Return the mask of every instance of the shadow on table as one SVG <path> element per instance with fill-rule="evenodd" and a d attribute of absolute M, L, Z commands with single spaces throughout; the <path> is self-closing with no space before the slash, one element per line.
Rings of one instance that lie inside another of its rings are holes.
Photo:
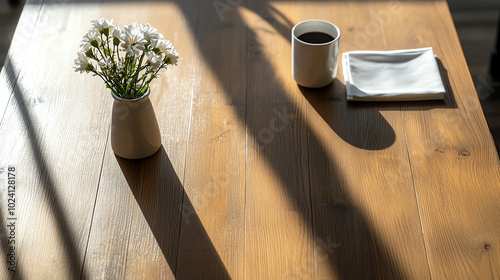
<path fill-rule="evenodd" d="M 279 185 L 284 188 L 296 211 L 300 212 L 306 228 L 311 229 L 314 240 L 326 240 L 329 266 L 343 279 L 386 278 L 405 278 L 406 274 L 377 235 L 377 231 L 356 205 L 356 201 L 349 193 L 349 185 L 339 167 L 338 161 L 329 154 L 325 145 L 314 132 L 308 131 L 305 138 L 299 128 L 305 125 L 295 121 L 290 129 L 297 133 L 286 139 L 279 139 L 284 135 L 277 135 L 276 140 L 261 151 L 262 156 L 279 180 Z M 228 273 L 185 192 L 181 181 L 178 177 L 163 147 L 158 153 L 148 159 L 133 161 L 117 159 L 131 189 L 174 275 L 180 279 L 190 279 L 189 275 L 180 274 L 180 272 L 203 273 L 210 271 L 219 278 L 229 278 Z M 295 102 L 286 92 L 285 87 L 267 59 L 263 47 L 268 42 L 259 42 L 257 35 L 236 11 L 225 12 L 223 19 L 218 16 L 212 1 L 178 0 L 178 4 L 195 36 L 195 42 L 208 66 L 224 89 L 224 94 L 246 94 L 244 100 L 263 100 L 267 94 L 272 93 L 274 99 L 292 107 Z M 327 115 L 326 107 L 320 104 L 327 94 L 317 97 L 306 94 L 309 101 L 342 139 L 350 144 L 363 149 L 377 150 L 389 147 L 394 141 L 394 131 L 377 111 L 355 112 L 351 114 L 368 114 L 374 118 L 349 128 L 332 120 L 349 117 L 346 115 Z M 73 270 L 79 273 L 80 265 L 74 239 L 69 230 L 49 173 L 45 188 L 68 254 Z M 242 6 L 257 14 L 266 21 L 284 38 L 289 39 L 289 32 L 293 22 L 278 14 L 269 1 L 240 1 Z M 14 94 L 28 131 L 39 171 L 42 175 L 48 171 L 32 121 L 23 103 L 22 92 Z M 262 106 L 264 111 L 271 119 L 273 107 L 261 101 L 256 105 L 247 105 L 244 109 L 236 112 L 241 122 L 248 125 L 249 141 L 257 139 L 259 132 L 266 128 L 269 122 L 256 122 L 246 116 L 255 115 L 256 106 Z M 328 173 L 322 173 L 311 168 L 311 176 L 299 181 L 289 175 L 303 176 L 296 163 L 301 154 L 304 144 L 307 148 L 307 161 L 315 166 L 324 165 Z M 241 60 L 250 63 L 242 65 L 224 59 L 231 51 L 240 49 L 238 40 L 231 40 L 231 34 L 247 34 L 244 46 L 248 49 Z M 183 252 L 178 243 L 181 226 L 185 228 L 190 241 L 198 246 L 196 252 Z M 248 82 L 245 90 L 234 93 L 231 81 L 244 81 L 248 77 L 250 81 L 267 83 L 261 86 Z M 357 139 L 354 135 L 363 127 L 373 126 L 379 126 L 387 135 L 372 130 Z M 205 265 L 200 269 L 178 268 L 180 251 L 186 259 L 181 262 Z M 307 121 L 306 115 L 297 110 L 297 121 Z M 316 219 L 311 219 L 311 205 L 315 207 Z M 188 258 L 202 260 L 202 262 L 193 262 Z M 279 244 L 279 246 L 293 246 L 296 244 Z M 103 2 L 132 2 L 116 0 Z M 283 145 L 283 143 L 292 143 L 298 146 Z M 344 102 L 333 98 L 332 102 Z M 370 143 L 372 137 L 376 139 L 375 143 Z M 94 2 L 90 1 L 67 1 L 72 2 Z M 311 192 L 311 197 L 302 195 Z M 198 32 L 201 27 L 206 32 Z"/>
<path fill-rule="evenodd" d="M 17 110 L 24 126 L 26 135 L 24 139 L 29 139 L 28 143 L 31 148 L 31 152 L 34 159 L 39 182 L 38 188 L 43 191 L 35 195 L 42 195 L 44 201 L 47 205 L 56 228 L 60 241 L 64 246 L 64 257 L 67 258 L 70 276 L 74 279 L 87 279 L 87 273 L 82 265 L 83 261 L 83 255 L 77 241 L 72 227 L 71 227 L 64 209 L 53 172 L 50 164 L 47 159 L 47 155 L 42 147 L 43 146 L 42 137 L 38 134 L 36 116 L 30 109 L 25 100 L 25 91 L 22 84 L 18 83 L 17 76 L 19 72 L 12 63 L 12 60 L 9 55 L 2 70 L 8 82 L 13 90 L 12 96 Z M 22 272 L 25 268 L 19 265 L 16 270 L 14 277 L 16 279 L 23 279 Z"/>
<path fill-rule="evenodd" d="M 314 270 L 321 264 L 321 268 L 332 271 L 329 276 L 338 275 L 339 279 L 365 279 L 369 278 L 396 279 L 408 279 L 407 272 L 401 268 L 388 247 L 377 234 L 377 230 L 358 206 L 359 202 L 351 193 L 351 188 L 361 186 L 351 186 L 341 170 L 339 161 L 331 153 L 316 131 L 310 130 L 306 111 L 302 106 L 306 105 L 283 79 L 271 63 L 268 52 L 273 39 L 290 41 L 290 30 L 295 22 L 273 11 L 271 0 L 242 1 L 241 6 L 259 16 L 264 23 L 249 24 L 238 11 L 226 12 L 223 19 L 219 17 L 210 1 L 185 0 L 177 2 L 195 36 L 194 40 L 205 62 L 215 77 L 229 106 L 238 105 L 243 102 L 246 106 L 233 106 L 240 123 L 245 123 L 249 143 L 262 144 L 259 151 L 248 150 L 246 174 L 247 199 L 260 199 L 256 196 L 248 197 L 249 188 L 281 188 L 291 206 L 290 210 L 300 214 L 304 231 L 311 233 L 310 239 L 322 248 L 299 260 L 291 256 L 270 256 L 277 258 L 276 263 L 286 264 L 288 271 L 280 271 L 293 279 L 309 277 L 319 272 Z M 375 110 L 350 110 L 351 116 L 331 111 L 335 120 L 344 120 L 364 114 L 362 123 L 341 123 L 332 121 L 326 111 L 324 115 L 334 131 L 350 144 L 363 149 L 378 150 L 389 147 L 395 140 L 394 131 L 380 113 Z M 266 246 L 269 222 L 251 221 L 244 230 L 253 234 L 256 242 L 247 246 Z M 268 166 L 273 177 L 278 180 L 271 186 L 256 185 L 256 174 L 252 172 L 256 163 Z M 269 275 L 275 268 L 268 265 L 261 258 L 247 255 L 245 262 L 259 265 L 255 275 Z M 278 236 L 273 236 L 275 241 L 274 248 L 297 246 L 286 242 Z M 282 127 L 268 139 L 262 141 L 263 133 L 284 123 Z M 269 211 L 276 208 L 262 204 L 260 211 Z M 272 121 L 289 117 L 287 121 L 277 124 Z M 279 54 L 289 62 L 290 53 Z M 260 160 L 248 162 L 256 156 Z M 325 258 L 320 258 L 321 252 L 326 253 Z M 360 131 L 366 127 L 368 131 Z"/>
<path fill-rule="evenodd" d="M 338 136 L 351 145 L 362 149 L 371 150 L 381 150 L 389 147 L 396 141 L 396 136 L 394 131 L 391 126 L 380 113 L 378 106 L 365 106 L 359 109 L 346 101 L 345 94 L 345 85 L 336 78 L 332 84 L 322 88 L 314 89 L 298 86 L 304 96 L 315 110 Z"/>
<path fill-rule="evenodd" d="M 138 160 L 127 160 L 116 156 L 117 161 L 156 240 L 176 279 L 194 279 L 208 275 L 221 279 L 230 279 L 229 275 L 223 263 L 202 224 L 181 183 L 163 146 L 161 146 L 160 150 L 149 158 Z M 180 226 L 183 226 L 183 239 L 195 245 L 196 251 L 188 252 L 179 247 Z M 181 264 L 188 267 L 180 267 Z M 192 263 L 193 267 L 189 267 Z"/>
<path fill-rule="evenodd" d="M 371 278 L 394 279 L 403 279 L 408 278 L 405 271 L 401 270 L 391 257 L 389 251 L 376 233 L 376 229 L 370 224 L 356 206 L 351 204 L 352 200 L 349 195 L 340 171 L 335 167 L 336 163 L 331 158 L 319 156 L 324 152 L 316 137 L 312 136 L 309 142 L 309 147 L 311 171 L 311 199 L 314 211 L 321 214 L 320 220 L 313 223 L 315 233 L 323 233 L 320 238 L 323 249 L 329 256 L 330 263 L 336 268 L 341 279 L 362 279 Z M 437 59 L 441 75 L 446 91 L 444 100 L 396 102 L 346 102 L 346 86 L 337 79 L 331 84 L 325 87 L 317 89 L 298 87 L 311 106 L 340 138 L 351 145 L 365 150 L 378 150 L 390 147 L 396 140 L 395 132 L 380 112 L 390 110 L 414 111 L 429 110 L 440 108 L 450 109 L 457 108 L 452 88 L 448 77 L 448 73 L 441 60 Z M 326 170 L 330 170 L 329 176 L 324 176 L 321 171 L 314 168 L 315 164 L 320 167 L 326 165 Z M 381 273 L 381 275 L 366 273 L 371 270 Z M 342 230 L 333 230 L 331 236 L 327 233 L 333 228 Z M 361 269 L 355 271 L 356 266 Z"/>
<path fill-rule="evenodd" d="M 452 89 L 448 73 L 448 71 L 444 66 L 441 60 L 442 59 L 436 58 L 440 72 L 441 76 L 446 92 L 445 97 L 443 101 L 444 103 L 443 107 L 448 108 L 457 108 L 457 105 L 454 96 L 453 89 Z"/>
<path fill-rule="evenodd" d="M 320 88 L 315 89 L 298 86 L 300 90 L 309 103 L 337 135 L 350 144 L 356 147 L 369 150 L 378 150 L 390 147 L 396 141 L 396 136 L 394 131 L 390 125 L 381 114 L 380 111 L 396 110 L 411 111 L 416 111 L 429 110 L 437 108 L 457 108 L 457 106 L 449 79 L 448 73 L 441 60 L 437 58 L 437 62 L 439 67 L 442 80 L 446 91 L 444 100 L 415 101 L 399 102 L 348 102 L 346 99 L 346 86 L 336 78 L 330 85 Z"/>

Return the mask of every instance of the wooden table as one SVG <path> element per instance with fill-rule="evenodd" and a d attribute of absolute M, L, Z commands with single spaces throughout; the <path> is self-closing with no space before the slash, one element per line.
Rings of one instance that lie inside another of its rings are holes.
<path fill-rule="evenodd" d="M 27 0 L 0 80 L 0 206 L 1 262 L 0 279 L 172 279 L 333 279 L 491 279 L 500 277 L 500 162 L 479 103 L 446 1 L 303 1 L 225 0 L 134 1 L 81 1 Z M 72 68 L 80 40 L 90 26 L 90 20 L 102 17 L 113 18 L 120 27 L 133 21 L 151 24 L 173 42 L 183 60 L 152 83 L 151 97 L 160 126 L 163 146 L 157 154 L 144 160 L 126 160 L 116 157 L 111 150 L 109 136 L 112 97 L 97 77 L 75 73 Z M 341 28 L 340 50 L 388 50 L 432 46 L 440 62 L 447 91 L 445 102 L 347 103 L 342 68 L 332 86 L 319 90 L 300 89 L 291 76 L 290 31 L 293 24 L 312 17 L 331 21 Z M 15 167 L 15 193 L 8 191 L 8 167 Z M 14 213 L 8 212 L 8 199 L 15 196 Z M 13 252 L 17 271 L 8 271 Z"/>

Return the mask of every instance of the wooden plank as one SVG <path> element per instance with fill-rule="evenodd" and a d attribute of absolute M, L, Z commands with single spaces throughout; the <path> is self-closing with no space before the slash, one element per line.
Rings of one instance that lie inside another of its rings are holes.
<path fill-rule="evenodd" d="M 15 278 L 27 278 L 75 279 L 82 276 L 82 263 L 88 238 L 106 138 L 109 115 L 107 110 L 103 110 L 102 86 L 98 83 L 89 82 L 81 83 L 81 77 L 72 71 L 72 65 L 82 32 L 81 28 L 84 17 L 75 11 L 75 5 L 53 5 L 49 3 L 42 6 L 27 4 L 15 35 L 9 60 L 3 75 L 7 76 L 8 84 L 2 84 L 2 95 L 6 92 L 12 95 L 0 128 L 0 161 L 2 166 L 15 165 L 17 169 L 16 209 L 17 223 L 16 249 L 18 269 Z M 86 16 L 95 17 L 95 8 L 87 8 Z M 0 278 L 5 279 L 9 276 L 2 267 Z"/>
<path fill-rule="evenodd" d="M 316 263 L 316 277 L 323 279 L 365 279 L 369 278 L 390 279 L 429 279 L 429 273 L 416 201 L 406 148 L 405 135 L 399 106 L 389 103 L 346 103 L 344 80 L 339 58 L 338 78 L 331 86 L 317 90 L 301 88 L 308 101 L 307 115 L 309 148 L 309 163 L 313 211 Z M 328 20 L 341 28 L 340 53 L 356 50 L 386 50 L 380 14 L 396 17 L 391 10 L 378 8 L 376 2 L 304 3 L 297 4 L 298 21 L 313 18 Z M 348 18 L 341 15 L 350 13 Z"/>
<path fill-rule="evenodd" d="M 26 6 L 21 13 L 15 34 L 12 39 L 10 51 L 8 53 L 4 65 L 0 74 L 0 122 L 1 122 L 17 81 L 17 77 L 22 66 L 29 47 L 32 35 L 41 7 L 42 1 L 38 0 L 26 0 Z"/>
<path fill-rule="evenodd" d="M 405 126 L 410 160 L 419 206 L 431 273 L 432 278 L 500 278 L 500 252 L 494 248 L 500 243 L 500 210 L 500 185 L 498 156 L 491 135 L 488 130 L 453 24 L 446 1 L 425 3 L 414 3 L 406 5 L 401 10 L 401 19 L 406 18 L 404 25 L 395 23 L 384 27 L 389 48 L 403 48 L 432 46 L 437 57 L 442 63 L 442 71 L 447 89 L 447 96 L 444 103 L 436 104 L 416 103 L 403 107 L 403 119 Z"/>
<path fill-rule="evenodd" d="M 141 23 L 148 22 L 174 44 L 182 59 L 177 67 L 171 67 L 151 84 L 151 98 L 159 124 L 162 137 L 162 146 L 159 152 L 149 158 L 140 160 L 127 160 L 115 157 L 108 142 L 91 233 L 84 267 L 89 273 L 90 278 L 175 279 L 178 265 L 177 259 L 184 184 L 186 149 L 192 97 L 199 87 L 199 57 L 196 49 L 192 44 L 193 33 L 186 19 L 176 4 L 163 2 L 144 5 L 140 3 L 118 6 L 111 4 L 103 4 L 101 16 L 115 19 L 115 23 L 121 26 L 131 23 L 128 11 L 134 11 L 134 20 Z M 106 93 L 108 106 L 112 100 L 110 95 Z"/>
<path fill-rule="evenodd" d="M 245 21 L 250 27 L 247 36 L 248 45 L 247 50 L 248 61 L 247 68 L 247 130 L 246 215 L 246 240 L 245 277 L 251 279 L 306 279 L 314 277 L 312 223 L 307 152 L 307 130 L 305 120 L 306 103 L 291 75 L 290 42 L 290 29 L 296 21 L 296 14 L 295 2 L 273 3 L 262 1 L 254 1 L 245 5 L 244 15 Z"/>
<path fill-rule="evenodd" d="M 28 47 L 32 32 L 35 27 L 34 23 L 41 7 L 41 1 L 29 1 L 31 6 L 19 13 L 21 19 L 18 26 L 19 30 L 24 31 L 20 35 L 14 36 L 9 41 L 7 45 L 20 45 L 20 48 L 12 48 L 9 54 L 10 58 L 5 64 L 0 74 L 0 125 L 17 83 L 17 78 Z M 11 230 L 7 226 L 9 223 L 9 218 L 16 218 L 8 214 L 10 213 L 5 206 L 0 209 L 0 217 L 1 259 L 3 264 L 0 268 L 0 278 L 5 279 L 13 279 L 15 275 L 14 271 L 9 271 L 9 268 L 15 271 L 15 266 L 18 261 L 19 248 L 16 250 L 17 244 L 15 244 L 16 240 L 8 239 L 12 236 L 16 238 L 16 229 Z M 9 166 L 18 167 L 16 162 L 4 158 L 8 155 L 3 154 L 0 163 L 0 184 L 3 186 L 9 186 Z M 5 187 L 0 189 L 0 198 L 7 203 L 3 204 L 8 206 L 8 198 L 19 199 L 20 194 L 17 191 L 17 197 L 8 196 L 12 188 Z M 10 136 L 18 137 L 20 128 L 18 127 L 16 132 L 10 135 L 5 135 L 6 139 Z M 24 278 L 23 272 L 18 270 L 17 275 L 20 279 Z M 2 14 L 5 12 L 4 9 L 7 5 L 2 5 Z M 19 154 L 13 157 L 19 161 Z M 20 215 L 16 210 L 13 215 Z M 11 254 L 14 258 L 11 265 Z M 23 124 L 18 121 L 18 126 Z M 5 150 L 11 153 L 13 150 Z M 15 176 L 21 173 L 15 172 Z M 19 227 L 17 227 L 17 232 L 19 232 Z M 15 69 L 13 65 L 16 65 Z"/>
<path fill-rule="evenodd" d="M 245 108 L 246 96 L 245 91 L 246 27 L 237 10 L 227 11 L 219 16 L 212 1 L 197 1 L 198 17 L 193 14 L 193 9 L 180 2 L 181 8 L 191 27 L 196 32 L 193 42 L 199 51 L 201 59 L 199 77 L 201 82 L 197 92 L 194 92 L 192 114 L 189 136 L 185 188 L 186 192 L 183 201 L 183 215 L 181 226 L 179 246 L 178 279 L 244 279 L 243 273 L 245 242 L 244 238 L 245 222 Z"/>
<path fill-rule="evenodd" d="M 26 38 L 16 33 L 12 66 L 2 73 L 0 140 L 0 167 L 15 165 L 18 171 L 16 251 L 19 269 L 14 276 L 1 266 L 0 278 L 48 278 L 53 279 L 104 278 L 159 279 L 184 278 L 412 278 L 499 278 L 498 264 L 500 185 L 498 158 L 478 102 L 445 2 L 379 2 L 349 1 L 327 2 L 242 2 L 219 16 L 211 1 L 196 1 L 129 3 L 125 5 L 85 3 L 59 4 L 47 1 L 29 14 L 33 20 L 19 23 L 32 28 Z M 129 23 L 131 16 L 138 22 L 148 21 L 175 44 L 183 60 L 153 83 L 151 98 L 161 127 L 163 148 L 149 159 L 131 161 L 115 158 L 108 141 L 111 98 L 98 78 L 73 73 L 71 67 L 79 42 L 91 20 L 102 16 L 113 17 L 118 25 Z M 433 46 L 442 66 L 449 93 L 445 102 L 429 102 L 386 104 L 346 104 L 341 67 L 335 84 L 320 90 L 299 89 L 291 76 L 289 32 L 295 22 L 314 17 L 337 23 L 342 31 L 341 52 L 359 49 L 394 49 Z M 4 262 L 8 248 L 5 243 L 7 211 L 0 209 L 1 258 Z M 5 189 L 0 189 L 0 199 L 7 202 Z M 0 184 L 5 185 L 4 168 Z"/>

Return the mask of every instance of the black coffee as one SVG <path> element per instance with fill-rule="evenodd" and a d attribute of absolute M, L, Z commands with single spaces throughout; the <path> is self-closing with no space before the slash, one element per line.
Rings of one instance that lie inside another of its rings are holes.
<path fill-rule="evenodd" d="M 326 33 L 320 32 L 309 32 L 303 34 L 298 37 L 299 40 L 309 43 L 314 44 L 320 44 L 327 43 L 336 39 L 332 36 Z"/>

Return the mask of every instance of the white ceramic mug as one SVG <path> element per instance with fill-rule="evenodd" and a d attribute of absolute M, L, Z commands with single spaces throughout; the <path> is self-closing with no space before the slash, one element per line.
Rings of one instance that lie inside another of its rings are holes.
<path fill-rule="evenodd" d="M 340 31 L 338 27 L 329 22 L 321 20 L 310 20 L 297 23 L 292 30 L 292 74 L 296 82 L 302 86 L 312 88 L 317 88 L 325 86 L 333 82 L 336 77 L 337 73 L 339 46 Z M 310 43 L 299 39 L 300 35 L 312 32 L 321 32 L 329 35 L 334 38 L 328 42 L 320 43 Z"/>

